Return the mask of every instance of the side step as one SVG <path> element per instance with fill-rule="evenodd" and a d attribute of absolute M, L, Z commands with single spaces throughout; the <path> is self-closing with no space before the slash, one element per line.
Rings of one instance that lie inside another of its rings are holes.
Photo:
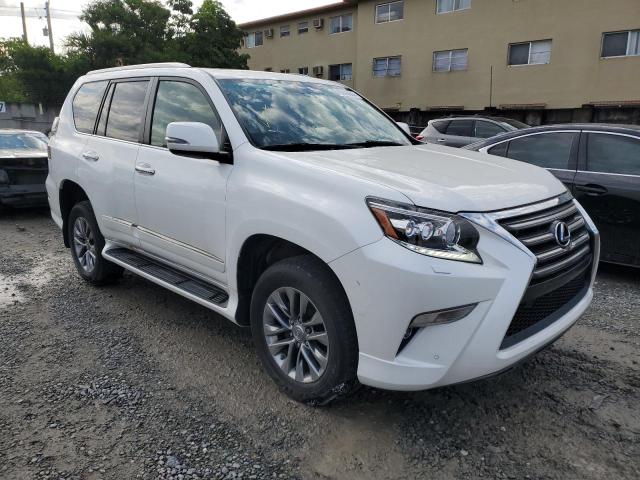
<path fill-rule="evenodd" d="M 225 307 L 229 298 L 227 292 L 215 285 L 203 281 L 188 274 L 175 269 L 145 255 L 125 248 L 118 247 L 109 249 L 102 253 L 104 257 L 134 272 L 139 273 L 157 283 L 187 297 L 196 297 L 205 303 L 212 304 L 218 307 Z"/>

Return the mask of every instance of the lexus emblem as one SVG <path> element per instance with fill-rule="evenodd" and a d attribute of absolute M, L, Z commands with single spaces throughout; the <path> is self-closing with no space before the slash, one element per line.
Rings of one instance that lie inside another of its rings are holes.
<path fill-rule="evenodd" d="M 571 243 L 571 233 L 566 222 L 558 221 L 553 224 L 553 232 L 557 243 L 560 247 L 565 248 L 569 247 Z"/>

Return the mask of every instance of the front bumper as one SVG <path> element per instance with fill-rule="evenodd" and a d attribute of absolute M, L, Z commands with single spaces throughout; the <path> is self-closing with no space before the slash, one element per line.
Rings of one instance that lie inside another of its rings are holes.
<path fill-rule="evenodd" d="M 12 185 L 0 186 L 0 206 L 15 207 L 28 207 L 45 206 L 48 204 L 47 197 L 47 192 L 44 184 L 36 184 L 34 185 Z"/>
<path fill-rule="evenodd" d="M 536 262 L 534 255 L 515 243 L 508 242 L 498 233 L 479 227 L 481 236 L 478 248 L 483 260 L 482 265 L 436 259 L 414 253 L 385 238 L 339 258 L 330 264 L 342 282 L 352 306 L 359 342 L 358 378 L 364 384 L 392 390 L 419 390 L 463 382 L 487 376 L 507 369 L 533 354 L 560 336 L 574 324 L 591 303 L 593 278 L 580 298 L 556 321 L 509 348 L 501 348 L 501 344 L 527 287 Z M 421 313 L 467 305 L 477 303 L 476 307 L 468 316 L 457 322 L 420 329 L 406 346 L 399 351 L 399 346 L 412 318 Z"/>

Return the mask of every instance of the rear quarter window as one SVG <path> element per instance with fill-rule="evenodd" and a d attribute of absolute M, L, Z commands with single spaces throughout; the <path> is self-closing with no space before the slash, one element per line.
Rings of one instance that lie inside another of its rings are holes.
<path fill-rule="evenodd" d="M 108 83 L 107 81 L 102 81 L 98 82 L 92 82 L 83 84 L 77 92 L 73 100 L 72 105 L 74 123 L 77 131 L 84 133 L 93 133 L 95 123 L 103 96 Z"/>
<path fill-rule="evenodd" d="M 433 128 L 435 128 L 439 133 L 443 133 L 444 134 L 450 122 L 451 121 L 434 121 L 432 124 Z"/>

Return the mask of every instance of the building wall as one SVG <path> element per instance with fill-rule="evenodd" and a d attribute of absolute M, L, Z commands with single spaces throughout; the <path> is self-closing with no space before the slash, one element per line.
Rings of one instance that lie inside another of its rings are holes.
<path fill-rule="evenodd" d="M 55 118 L 59 112 L 59 108 L 45 107 L 38 105 L 23 103 L 6 103 L 6 112 L 0 112 L 0 129 L 4 128 L 34 130 L 46 133 L 49 131 Z"/>
<path fill-rule="evenodd" d="M 289 67 L 294 74 L 299 66 L 325 65 L 325 79 L 328 64 L 353 63 L 352 86 L 383 108 L 405 112 L 415 108 L 424 111 L 461 107 L 468 111 L 481 111 L 490 107 L 518 108 L 576 109 L 593 102 L 640 102 L 640 56 L 602 59 L 600 55 L 603 32 L 640 29 L 640 0 L 478 0 L 472 0 L 471 9 L 436 15 L 436 0 L 404 0 L 404 20 L 382 24 L 375 24 L 375 7 L 383 0 L 364 0 L 346 11 L 354 11 L 354 32 L 329 36 L 329 14 L 325 14 L 325 29 L 298 37 L 295 27 L 299 20 L 293 19 L 273 25 L 276 36 L 262 47 L 243 50 L 251 55 L 250 68 L 261 70 L 269 66 L 275 71 Z M 541 65 L 507 66 L 509 43 L 552 39 L 551 64 Z M 433 51 L 469 48 L 467 71 L 432 72 Z M 372 67 L 374 57 L 402 55 L 402 72 L 400 77 L 373 78 Z M 290 22 L 292 29 L 291 37 L 279 39 L 279 25 Z"/>

